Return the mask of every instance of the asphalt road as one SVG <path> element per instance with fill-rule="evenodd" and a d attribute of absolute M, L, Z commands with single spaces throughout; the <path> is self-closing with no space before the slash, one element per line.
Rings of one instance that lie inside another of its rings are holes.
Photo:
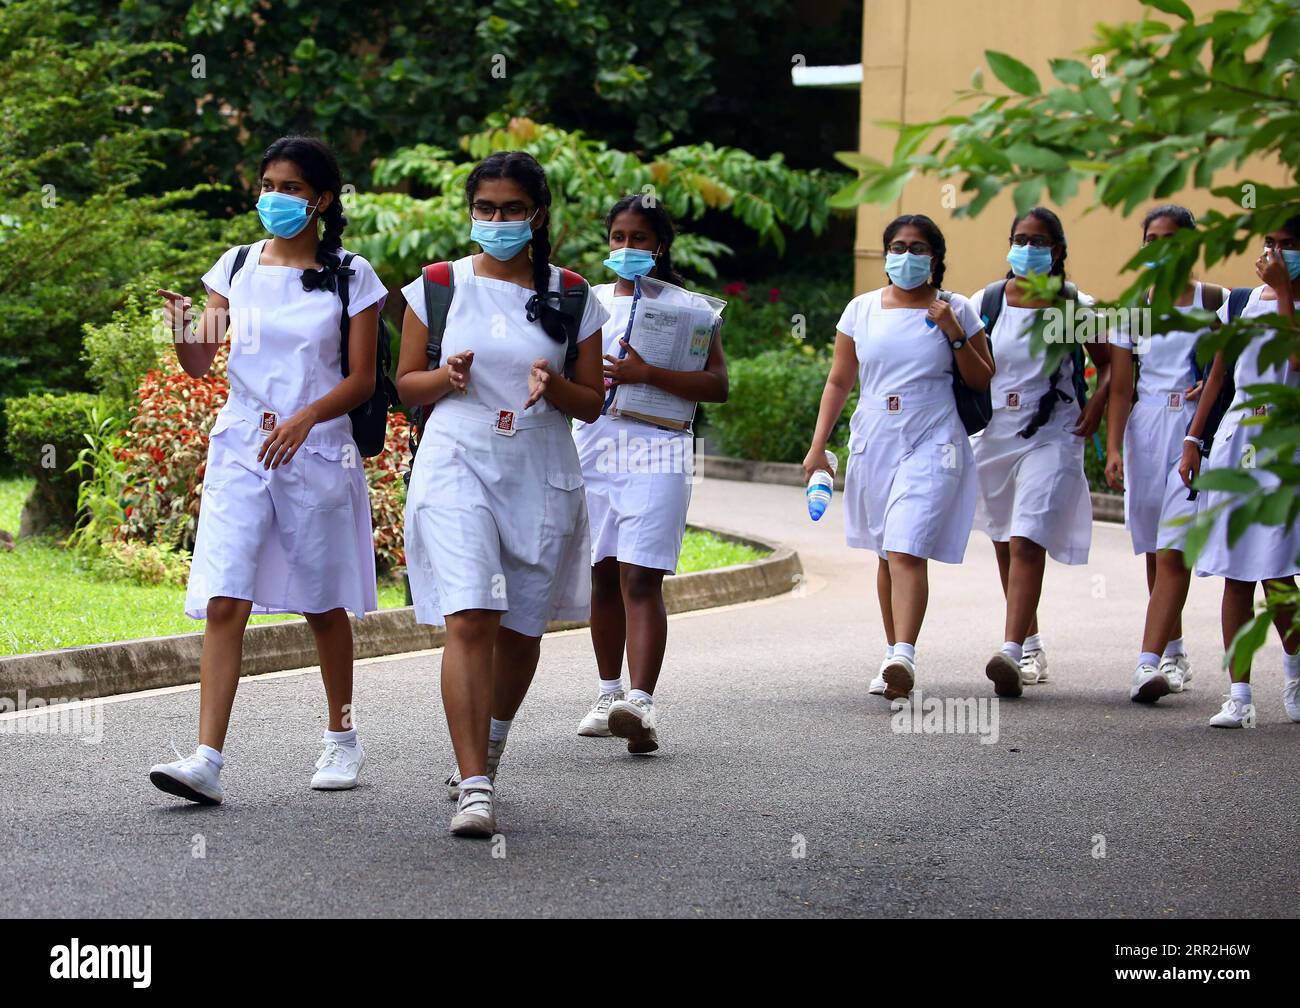
<path fill-rule="evenodd" d="M 787 597 L 672 619 L 665 673 L 657 695 L 663 748 L 655 759 L 630 758 L 619 741 L 579 738 L 574 728 L 594 695 L 594 663 L 585 631 L 547 637 L 535 687 L 516 723 L 498 782 L 500 843 L 455 840 L 445 832 L 451 809 L 439 782 L 453 764 L 437 692 L 437 652 L 372 660 L 357 667 L 357 708 L 369 764 L 357 791 L 320 794 L 307 789 L 323 723 L 321 688 L 314 670 L 243 681 L 226 756 L 226 805 L 210 809 L 180 804 L 147 784 L 148 765 L 194 744 L 198 695 L 193 687 L 119 698 L 102 706 L 102 742 L 87 745 L 77 735 L 16 734 L 12 720 L 0 725 L 0 875 L 6 916 L 518 915 L 683 916 L 1294 916 L 1300 909 L 1296 758 L 1300 732 L 1280 707 L 1280 648 L 1273 637 L 1255 665 L 1259 727 L 1230 732 L 1206 727 L 1226 690 L 1218 641 L 1218 583 L 1194 583 L 1186 633 L 1196 673 L 1193 690 L 1144 709 L 1126 699 L 1146 595 L 1142 569 L 1120 527 L 1095 525 L 1092 564 L 1082 569 L 1050 564 L 1041 616 L 1052 680 L 983 713 L 983 734 L 895 732 L 886 702 L 865 692 L 884 645 L 874 602 L 874 557 L 844 547 L 838 500 L 820 525 L 808 523 L 798 488 L 710 480 L 695 489 L 692 519 L 782 540 L 799 549 L 808 579 Z M 919 684 L 926 697 L 990 698 L 982 664 L 1001 642 L 1001 603 L 991 545 L 977 534 L 961 567 L 932 565 L 931 613 L 918 647 Z"/>

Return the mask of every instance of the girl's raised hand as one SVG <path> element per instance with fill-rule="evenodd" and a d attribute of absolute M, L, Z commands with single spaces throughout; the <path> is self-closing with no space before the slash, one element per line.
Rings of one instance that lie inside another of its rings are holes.
<path fill-rule="evenodd" d="M 452 355 L 447 358 L 448 375 L 451 385 L 454 390 L 462 393 L 466 393 L 474 353 L 471 349 L 461 353 Z"/>
<path fill-rule="evenodd" d="M 1290 291 L 1291 283 L 1289 272 L 1284 259 L 1279 250 L 1266 248 L 1263 254 L 1256 260 L 1255 267 L 1260 280 L 1280 295 L 1284 295 Z"/>
<path fill-rule="evenodd" d="M 173 333 L 174 342 L 179 342 L 183 340 L 193 321 L 192 302 L 189 297 L 178 293 L 163 289 L 157 289 L 156 294 L 165 298 L 164 313 L 164 320 Z"/>
<path fill-rule="evenodd" d="M 545 358 L 539 358 L 532 363 L 529 374 L 529 394 L 523 408 L 528 409 L 542 398 L 548 386 L 551 376 L 550 364 Z"/>

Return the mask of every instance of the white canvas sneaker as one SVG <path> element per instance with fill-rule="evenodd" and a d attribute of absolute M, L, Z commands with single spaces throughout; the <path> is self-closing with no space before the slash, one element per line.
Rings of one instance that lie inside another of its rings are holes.
<path fill-rule="evenodd" d="M 1171 693 L 1171 684 L 1164 671 L 1164 667 L 1159 668 L 1145 664 L 1139 666 L 1134 674 L 1134 681 L 1130 691 L 1130 699 L 1135 702 L 1153 704 L 1161 697 Z"/>
<path fill-rule="evenodd" d="M 172 762 L 154 765 L 149 772 L 150 780 L 159 790 L 200 804 L 217 805 L 223 801 L 223 791 L 220 779 L 220 769 L 197 751 L 191 755 Z"/>
<path fill-rule="evenodd" d="M 1020 697 L 1023 692 L 1020 665 L 1006 653 L 999 649 L 986 664 L 986 676 L 993 682 L 996 696 L 1009 698 Z"/>
<path fill-rule="evenodd" d="M 1024 650 L 1020 663 L 1021 683 L 1028 685 L 1044 683 L 1048 681 L 1048 666 L 1045 652 L 1040 649 Z"/>
<path fill-rule="evenodd" d="M 1246 705 L 1228 695 L 1219 713 L 1213 716 L 1210 721 L 1211 726 L 1223 728 L 1241 728 L 1251 713 Z"/>
<path fill-rule="evenodd" d="M 1282 691 L 1284 707 L 1287 714 L 1291 721 L 1300 723 L 1300 678 L 1284 679 L 1283 691 Z"/>
<path fill-rule="evenodd" d="M 882 661 L 877 674 L 870 682 L 868 691 L 870 695 L 885 695 L 887 684 L 883 673 L 888 666 L 891 659 L 887 658 Z"/>
<path fill-rule="evenodd" d="M 493 803 L 494 793 L 491 785 L 478 784 L 461 790 L 456 811 L 452 818 L 449 829 L 452 835 L 475 838 L 490 838 L 496 833 L 496 826 Z"/>
<path fill-rule="evenodd" d="M 646 755 L 658 750 L 655 709 L 652 701 L 636 698 L 618 700 L 611 705 L 608 722 L 611 735 L 627 739 L 629 754 Z"/>
<path fill-rule="evenodd" d="M 315 765 L 316 771 L 311 781 L 311 788 L 318 790 L 344 790 L 357 787 L 359 773 L 367 761 L 359 741 L 352 745 L 342 745 L 331 740 L 325 740 L 322 754 Z"/>
<path fill-rule="evenodd" d="M 1170 692 L 1178 693 L 1191 687 L 1192 672 L 1189 660 L 1186 655 L 1162 657 L 1160 664 L 1160 671 L 1165 674 L 1170 684 Z"/>
<path fill-rule="evenodd" d="M 902 655 L 895 655 L 882 665 L 880 675 L 885 683 L 884 697 L 892 701 L 899 701 L 909 697 L 915 685 L 916 678 L 914 661 Z"/>
<path fill-rule="evenodd" d="M 608 723 L 610 707 L 614 702 L 625 698 L 625 692 L 621 690 L 609 693 L 601 693 L 593 706 L 580 723 L 578 730 L 578 735 L 586 737 L 611 737 Z"/>

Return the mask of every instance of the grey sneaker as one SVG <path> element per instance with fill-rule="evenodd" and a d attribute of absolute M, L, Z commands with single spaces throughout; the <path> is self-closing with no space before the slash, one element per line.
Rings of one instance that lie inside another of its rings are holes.
<path fill-rule="evenodd" d="M 611 705 L 608 722 L 611 734 L 628 740 L 628 753 L 646 755 L 658 750 L 655 709 L 651 701 L 638 698 L 618 700 Z"/>
<path fill-rule="evenodd" d="M 505 740 L 495 741 L 490 739 L 488 744 L 487 763 L 487 775 L 494 784 L 496 775 L 506 742 Z M 446 780 L 450 800 L 454 801 L 458 800 L 460 793 L 461 776 L 458 770 Z"/>
<path fill-rule="evenodd" d="M 1011 698 L 1022 696 L 1023 691 L 1020 665 L 1012 660 L 1005 652 L 999 650 L 989 660 L 986 665 L 986 676 L 993 682 L 996 696 Z"/>
<path fill-rule="evenodd" d="M 457 809 L 450 822 L 450 832 L 457 836 L 476 838 L 490 838 L 496 833 L 496 826 L 493 805 L 494 792 L 492 786 L 479 784 L 469 787 L 460 792 Z"/>

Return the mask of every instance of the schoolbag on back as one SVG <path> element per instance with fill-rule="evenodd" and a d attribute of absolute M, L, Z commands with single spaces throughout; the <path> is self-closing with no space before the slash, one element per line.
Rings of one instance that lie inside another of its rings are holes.
<path fill-rule="evenodd" d="M 1228 361 L 1225 357 L 1223 381 L 1218 394 L 1211 407 L 1202 437 L 1203 445 L 1201 450 L 1203 455 L 1208 457 L 1217 431 L 1235 396 L 1234 362 Z M 1227 301 L 1227 320 L 1230 322 L 1241 316 L 1252 292 L 1252 287 L 1232 288 Z M 1208 367 L 1204 374 L 1208 378 Z"/>
<path fill-rule="evenodd" d="M 975 390 L 965 382 L 956 363 L 954 350 L 953 374 L 952 387 L 959 417 L 968 436 L 978 433 L 986 428 L 992 415 L 991 387 L 987 386 L 982 390 Z M 951 304 L 952 294 L 946 291 L 939 291 L 937 295 L 939 299 Z"/>
<path fill-rule="evenodd" d="M 426 265 L 422 271 L 422 284 L 426 309 L 427 329 L 426 355 L 428 371 L 441 366 L 443 340 L 454 293 L 454 271 L 452 262 L 443 261 Z M 564 367 L 564 377 L 572 379 L 575 373 L 578 332 L 590 291 L 585 279 L 572 271 L 561 268 L 560 310 L 565 317 L 567 343 Z M 425 425 L 433 408 L 432 404 L 415 407 L 410 442 L 412 467 Z M 410 472 L 409 467 L 405 476 L 409 483 Z"/>
<path fill-rule="evenodd" d="M 392 329 L 381 314 L 378 320 L 375 387 L 370 399 L 349 412 L 354 437 L 360 456 L 368 458 L 381 454 L 385 445 L 388 411 L 398 400 L 396 389 L 390 377 Z M 349 336 L 350 332 L 349 297 L 349 278 L 354 272 L 348 267 L 355 256 L 352 252 L 342 258 L 336 277 L 336 285 L 341 304 L 341 372 L 345 379 L 349 373 Z M 246 261 L 251 246 L 240 246 L 227 279 L 232 282 Z"/>
<path fill-rule="evenodd" d="M 1025 439 L 1032 437 L 1050 418 L 1058 401 L 1077 401 L 1081 410 L 1087 403 L 1087 389 L 1085 373 L 1086 361 L 1082 350 L 1076 346 L 1069 354 L 1073 365 L 1072 383 L 1075 395 L 1071 396 L 1057 388 L 1062 373 L 1064 361 L 1060 362 L 1049 377 L 1049 389 L 1040 399 L 1030 421 L 1018 434 Z M 991 342 L 992 332 L 1001 310 L 1007 279 L 1002 279 L 987 284 L 981 296 L 980 313 Z M 1064 281 L 1060 291 L 1065 300 L 1078 304 L 1078 290 L 1076 285 L 1069 281 Z"/>

